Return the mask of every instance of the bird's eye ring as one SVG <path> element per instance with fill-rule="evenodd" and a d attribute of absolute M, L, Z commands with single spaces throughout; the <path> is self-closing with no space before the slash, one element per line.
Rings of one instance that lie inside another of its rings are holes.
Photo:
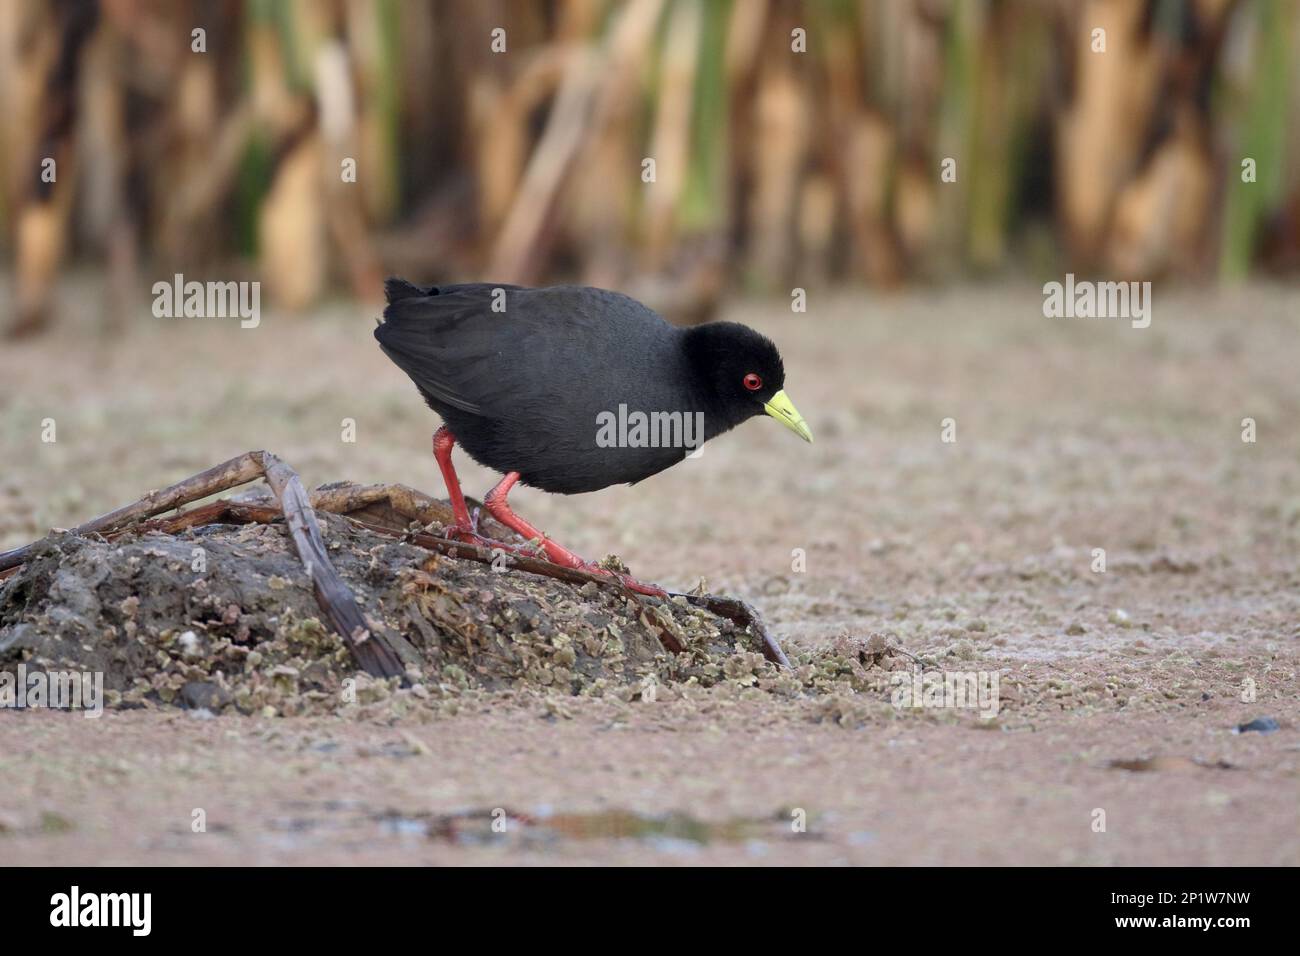
<path fill-rule="evenodd" d="M 756 374 L 751 372 L 744 376 L 743 383 L 746 388 L 751 391 L 756 391 L 762 387 L 762 378 Z"/>

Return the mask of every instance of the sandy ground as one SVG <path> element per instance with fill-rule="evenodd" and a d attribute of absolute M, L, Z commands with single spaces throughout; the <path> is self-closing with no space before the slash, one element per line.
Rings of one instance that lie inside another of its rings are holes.
<path fill-rule="evenodd" d="M 1002 707 L 994 721 L 962 708 L 897 709 L 884 699 L 839 717 L 743 688 L 658 703 L 577 700 L 559 717 L 528 698 L 500 697 L 426 723 L 193 716 L 177 710 L 111 712 L 96 720 L 48 711 L 0 712 L 0 863 L 797 863 L 1300 864 L 1300 431 L 1300 296 L 1293 287 L 1253 287 L 1229 293 L 1157 289 L 1150 329 L 1115 320 L 1044 319 L 1038 288 L 972 287 L 894 297 L 814 293 L 806 318 L 777 305 L 736 302 L 728 316 L 761 327 L 783 347 L 788 389 L 818 436 L 811 448 L 771 421 L 754 421 L 707 446 L 702 456 L 636 487 L 565 499 L 521 489 L 511 502 L 547 532 L 589 557 L 615 551 L 644 579 L 735 593 L 758 604 L 787 645 L 815 646 L 846 634 L 892 633 L 933 670 L 998 672 Z M 273 449 L 307 480 L 401 481 L 440 494 L 427 439 L 436 421 L 372 342 L 368 309 L 338 305 L 308 319 L 267 315 L 255 331 L 228 320 L 150 321 L 112 344 L 95 332 L 93 285 L 70 285 L 64 327 L 43 341 L 0 345 L 0 547 L 10 547 L 109 509 L 252 447 Z M 1278 721 L 1277 732 L 1233 734 L 1234 726 L 1264 716 Z M 494 477 L 463 461 L 466 487 L 487 490 Z M 1242 442 L 1242 419 L 1255 419 L 1258 440 Z M 41 442 L 44 419 L 54 419 L 58 441 Z M 955 419 L 955 442 L 942 441 L 943 419 Z M 340 440 L 350 417 L 358 440 Z"/>

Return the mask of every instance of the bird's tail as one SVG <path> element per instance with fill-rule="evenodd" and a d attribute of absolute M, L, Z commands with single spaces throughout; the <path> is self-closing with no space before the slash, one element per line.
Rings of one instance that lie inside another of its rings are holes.
<path fill-rule="evenodd" d="M 408 298 L 425 297 L 438 294 L 437 286 L 421 286 L 407 281 L 401 278 L 393 276 L 385 279 L 385 293 L 387 304 L 392 304 Z"/>

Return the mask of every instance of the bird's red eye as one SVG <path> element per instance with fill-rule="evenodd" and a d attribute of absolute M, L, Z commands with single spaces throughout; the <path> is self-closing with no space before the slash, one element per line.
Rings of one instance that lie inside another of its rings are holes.
<path fill-rule="evenodd" d="M 756 374 L 751 372 L 744 376 L 743 383 L 748 390 L 755 391 L 762 387 L 762 378 Z"/>

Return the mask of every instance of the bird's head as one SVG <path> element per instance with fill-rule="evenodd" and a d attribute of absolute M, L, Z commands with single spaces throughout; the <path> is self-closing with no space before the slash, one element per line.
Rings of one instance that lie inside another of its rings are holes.
<path fill-rule="evenodd" d="M 728 417 L 737 422 L 765 412 L 809 442 L 813 441 L 811 430 L 784 390 L 784 368 L 782 358 L 775 344 L 765 336 L 741 324 L 729 322 L 713 322 L 691 328 L 688 332 L 688 348 L 699 375 L 706 378 Z"/>

